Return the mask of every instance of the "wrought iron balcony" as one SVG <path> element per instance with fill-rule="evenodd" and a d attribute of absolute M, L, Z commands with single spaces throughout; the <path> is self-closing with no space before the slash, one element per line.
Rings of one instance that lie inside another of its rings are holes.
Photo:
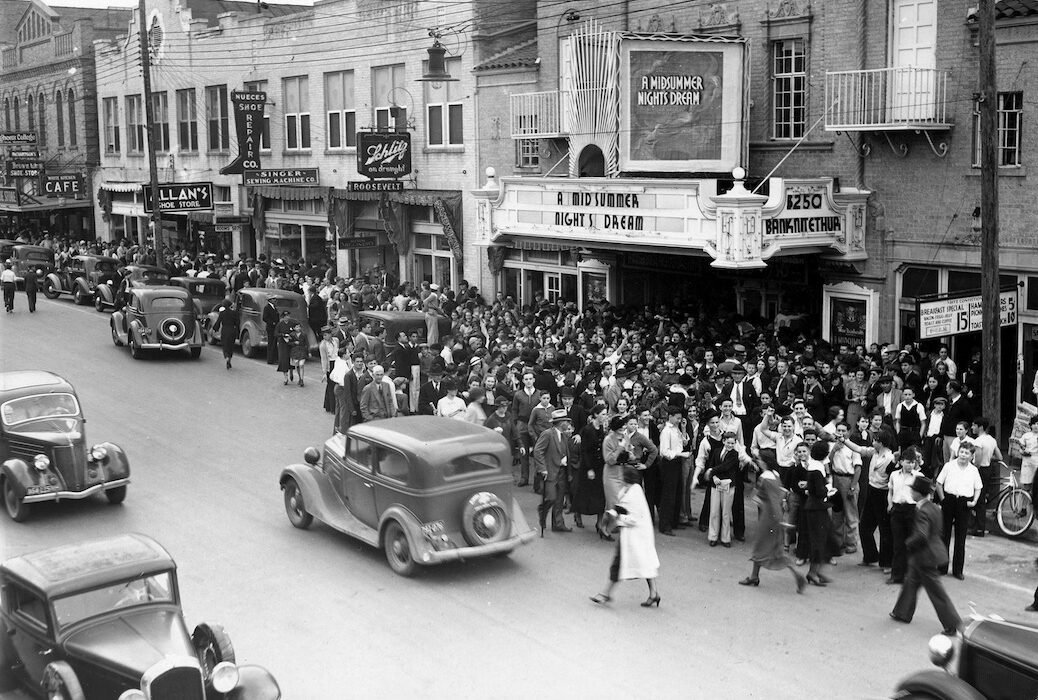
<path fill-rule="evenodd" d="M 826 76 L 825 103 L 827 107 L 825 125 L 826 131 L 930 131 L 947 130 L 953 127 L 947 116 L 947 71 L 927 68 L 905 67 L 879 69 L 827 72 Z"/>
<path fill-rule="evenodd" d="M 554 138 L 564 134 L 560 90 L 510 95 L 511 121 L 511 135 L 513 139 Z"/>

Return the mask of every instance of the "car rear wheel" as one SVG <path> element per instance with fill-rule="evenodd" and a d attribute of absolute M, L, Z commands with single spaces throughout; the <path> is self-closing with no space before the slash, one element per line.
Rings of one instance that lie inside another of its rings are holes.
<path fill-rule="evenodd" d="M 387 527 L 384 540 L 384 545 L 387 561 L 392 570 L 399 575 L 407 577 L 415 573 L 417 565 L 413 558 L 410 545 L 406 534 L 403 529 L 397 522 L 393 521 Z"/>
<path fill-rule="evenodd" d="M 106 490 L 105 495 L 109 503 L 113 505 L 117 505 L 122 503 L 125 500 L 127 492 L 127 485 L 121 486 Z"/>
<path fill-rule="evenodd" d="M 218 625 L 200 624 L 195 629 L 192 635 L 192 641 L 197 657 L 202 668 L 205 679 L 209 679 L 213 670 L 217 664 L 224 662 L 235 663 L 235 654 L 229 637 L 222 627 Z"/>
<path fill-rule="evenodd" d="M 251 336 L 248 330 L 242 332 L 241 341 L 242 351 L 245 356 L 251 358 L 255 357 L 257 353 L 257 350 L 252 342 Z"/>
<path fill-rule="evenodd" d="M 131 338 L 129 341 L 129 345 L 131 357 L 136 360 L 142 359 L 143 355 L 143 349 Z"/>
<path fill-rule="evenodd" d="M 306 509 L 302 493 L 296 481 L 289 477 L 285 482 L 283 490 L 284 492 L 284 503 L 287 516 L 293 526 L 300 529 L 306 529 L 312 524 L 313 516 Z"/>
<path fill-rule="evenodd" d="M 48 279 L 44 282 L 43 292 L 44 296 L 49 299 L 56 299 L 60 296 L 59 291 L 55 289 L 54 285 L 52 280 Z"/>
<path fill-rule="evenodd" d="M 45 690 L 48 700 L 85 700 L 85 695 L 74 671 L 69 664 L 63 661 L 49 663 L 44 670 L 42 684 Z"/>
<path fill-rule="evenodd" d="M 83 291 L 81 287 L 77 286 L 73 294 L 73 300 L 76 305 L 85 305 L 89 303 L 89 300 L 86 295 Z"/>
<path fill-rule="evenodd" d="M 23 502 L 21 498 L 16 494 L 13 484 L 5 477 L 2 481 L 2 486 L 4 505 L 9 517 L 16 522 L 23 522 L 28 519 L 31 511 L 31 506 Z"/>
<path fill-rule="evenodd" d="M 102 297 L 99 292 L 95 293 L 93 303 L 95 310 L 99 312 L 104 312 L 104 302 Z"/>
<path fill-rule="evenodd" d="M 123 345 L 122 341 L 120 339 L 114 324 L 110 326 L 111 335 L 113 342 L 115 346 L 119 347 Z"/>

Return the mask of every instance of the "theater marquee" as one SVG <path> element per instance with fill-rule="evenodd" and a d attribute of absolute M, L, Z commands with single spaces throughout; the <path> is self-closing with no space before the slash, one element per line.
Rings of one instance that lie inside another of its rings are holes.
<path fill-rule="evenodd" d="M 745 44 L 742 40 L 713 38 L 664 41 L 626 38 L 620 45 L 621 76 L 620 81 L 620 170 L 625 171 L 658 172 L 727 173 L 744 161 L 744 111 L 746 87 L 745 64 Z"/>

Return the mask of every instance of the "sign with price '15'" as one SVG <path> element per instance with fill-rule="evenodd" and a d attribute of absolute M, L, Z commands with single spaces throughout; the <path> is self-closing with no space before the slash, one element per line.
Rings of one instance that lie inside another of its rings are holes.
<path fill-rule="evenodd" d="M 980 294 L 931 300 L 917 300 L 917 311 L 919 340 L 931 339 L 979 331 L 982 329 L 982 298 Z M 999 299 L 1000 326 L 1015 326 L 1018 321 L 1018 290 L 1014 288 L 1000 292 Z"/>

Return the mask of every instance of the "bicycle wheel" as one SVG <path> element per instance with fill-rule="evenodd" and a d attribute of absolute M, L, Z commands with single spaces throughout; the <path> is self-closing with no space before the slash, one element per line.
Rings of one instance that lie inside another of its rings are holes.
<path fill-rule="evenodd" d="M 1026 532 L 1031 526 L 1035 518 L 1033 502 L 1029 493 L 1018 488 L 1005 492 L 999 500 L 996 515 L 997 524 L 1002 532 L 1009 537 L 1018 537 Z"/>

